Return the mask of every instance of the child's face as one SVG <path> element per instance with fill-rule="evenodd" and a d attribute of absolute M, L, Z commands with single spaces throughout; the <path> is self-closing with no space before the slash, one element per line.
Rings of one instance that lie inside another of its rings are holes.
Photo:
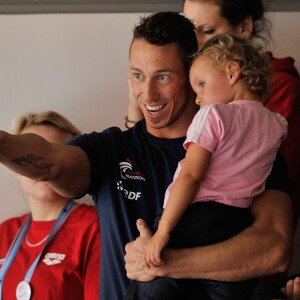
<path fill-rule="evenodd" d="M 232 86 L 229 81 L 229 75 L 226 71 L 222 71 L 215 66 L 213 64 L 210 58 L 206 55 L 202 55 L 197 58 L 193 63 L 190 70 L 190 79 L 191 85 L 193 89 L 196 94 L 196 104 L 202 107 L 209 104 L 222 103 L 226 104 L 233 101 L 234 95 L 233 91 Z"/>

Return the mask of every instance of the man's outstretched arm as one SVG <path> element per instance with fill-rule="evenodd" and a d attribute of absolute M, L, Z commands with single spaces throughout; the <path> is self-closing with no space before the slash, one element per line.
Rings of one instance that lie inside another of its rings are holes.
<path fill-rule="evenodd" d="M 51 143 L 39 136 L 34 134 L 26 134 L 12 135 L 0 130 L 0 162 L 7 167 L 16 173 L 25 176 L 34 180 L 46 181 L 59 193 L 65 196 L 70 197 L 80 196 L 88 187 L 90 179 L 90 165 L 87 156 L 80 148 Z"/>
<path fill-rule="evenodd" d="M 166 249 L 163 255 L 164 265 L 161 267 L 148 269 L 143 266 L 142 257 L 143 246 L 151 234 L 144 223 L 140 223 L 138 227 L 142 235 L 137 240 L 126 245 L 126 253 L 125 258 L 127 274 L 129 278 L 141 281 L 147 281 L 159 276 L 163 276 L 175 278 L 195 278 L 210 279 L 224 281 L 237 281 L 271 274 L 284 271 L 288 268 L 290 262 L 292 245 L 292 208 L 290 199 L 286 193 L 275 190 L 267 190 L 255 199 L 251 208 L 252 213 L 254 217 L 254 223 L 249 227 L 237 235 L 223 242 L 212 245 L 194 248 L 174 250 L 170 249 Z"/>

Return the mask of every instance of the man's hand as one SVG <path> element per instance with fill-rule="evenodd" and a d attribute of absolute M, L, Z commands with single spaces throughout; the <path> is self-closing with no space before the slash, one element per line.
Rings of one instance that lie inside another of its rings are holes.
<path fill-rule="evenodd" d="M 143 281 L 149 281 L 155 278 L 151 273 L 151 269 L 149 269 L 145 266 L 144 259 L 144 250 L 147 243 L 152 236 L 151 232 L 144 220 L 138 218 L 137 223 L 137 228 L 140 234 L 140 235 L 136 240 L 129 243 L 125 246 L 125 251 L 126 253 L 124 258 L 125 260 L 125 266 L 127 273 L 127 277 L 134 280 Z"/>

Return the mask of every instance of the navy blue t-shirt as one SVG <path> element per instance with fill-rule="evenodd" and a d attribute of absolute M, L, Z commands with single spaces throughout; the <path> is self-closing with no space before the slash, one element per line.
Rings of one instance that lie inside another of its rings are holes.
<path fill-rule="evenodd" d="M 136 226 L 136 220 L 141 217 L 151 226 L 157 210 L 162 208 L 165 191 L 167 187 L 172 181 L 178 162 L 184 158 L 185 152 L 183 145 L 185 137 L 173 139 L 165 139 L 152 136 L 146 130 L 145 121 L 140 121 L 136 126 L 124 132 L 115 127 L 107 129 L 100 133 L 95 132 L 77 137 L 68 143 L 80 147 L 87 153 L 91 166 L 91 184 L 88 193 L 92 195 L 98 211 L 101 234 L 101 283 L 100 288 L 101 300 L 119 300 L 124 299 L 126 290 L 130 282 L 126 275 L 124 259 L 124 248 L 127 242 L 134 240 L 139 235 Z M 272 172 L 267 181 L 266 188 L 287 191 L 287 172 L 283 161 L 276 159 Z"/>

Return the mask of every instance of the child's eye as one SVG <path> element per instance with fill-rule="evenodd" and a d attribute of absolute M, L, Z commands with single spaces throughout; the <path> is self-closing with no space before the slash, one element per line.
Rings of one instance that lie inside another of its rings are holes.
<path fill-rule="evenodd" d="M 205 82 L 202 81 L 198 84 L 203 88 L 205 86 Z"/>

